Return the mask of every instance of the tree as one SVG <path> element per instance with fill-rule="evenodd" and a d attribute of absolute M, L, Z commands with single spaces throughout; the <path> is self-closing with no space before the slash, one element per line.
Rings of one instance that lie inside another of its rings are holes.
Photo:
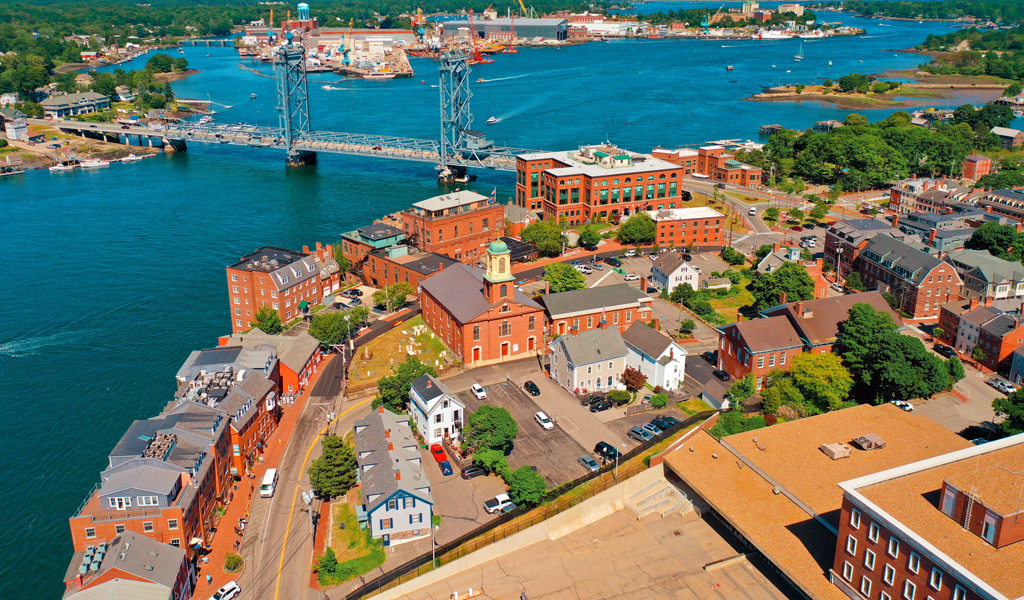
<path fill-rule="evenodd" d="M 318 340 L 323 346 L 333 346 L 341 343 L 363 324 L 369 314 L 369 309 L 360 306 L 344 312 L 321 312 L 313 316 L 309 329 L 309 334 Z"/>
<path fill-rule="evenodd" d="M 631 367 L 626 367 L 623 372 L 621 377 L 622 383 L 626 385 L 627 389 L 634 392 L 643 387 L 647 380 L 647 377 L 640 371 Z"/>
<path fill-rule="evenodd" d="M 467 417 L 467 424 L 464 432 L 464 438 L 471 448 L 484 448 L 501 451 L 506 455 L 510 452 L 518 432 L 518 425 L 507 409 L 490 405 L 483 405 Z"/>
<path fill-rule="evenodd" d="M 613 389 L 607 393 L 607 399 L 612 402 L 617 406 L 627 403 L 632 399 L 632 395 L 628 391 Z"/>
<path fill-rule="evenodd" d="M 1003 97 L 1013 97 L 1021 94 L 1024 89 L 1022 89 L 1022 84 L 1019 82 L 1014 82 L 1003 91 Z"/>
<path fill-rule="evenodd" d="M 563 240 L 563 233 L 559 224 L 553 221 L 535 221 L 524 228 L 521 235 L 523 240 L 532 243 L 537 246 L 539 252 L 546 256 L 559 256 L 562 250 Z"/>
<path fill-rule="evenodd" d="M 685 319 L 680 322 L 678 329 L 679 333 L 685 335 L 691 335 L 696 328 L 695 322 L 691 319 Z"/>
<path fill-rule="evenodd" d="M 768 244 L 763 244 L 757 248 L 755 252 L 755 264 L 759 264 L 767 255 L 771 254 L 773 250 L 773 246 Z"/>
<path fill-rule="evenodd" d="M 730 265 L 735 266 L 745 265 L 747 259 L 745 255 L 730 246 L 725 246 L 721 252 L 721 258 Z"/>
<path fill-rule="evenodd" d="M 684 283 L 676 286 L 672 291 L 669 297 L 670 300 L 675 303 L 689 306 L 697 296 L 696 292 L 689 283 Z"/>
<path fill-rule="evenodd" d="M 821 204 L 817 204 L 814 208 L 810 210 L 809 215 L 810 218 L 815 221 L 820 221 L 826 217 L 828 213 L 828 209 Z"/>
<path fill-rule="evenodd" d="M 162 53 L 158 53 L 149 58 L 146 63 L 145 69 L 154 73 L 163 73 L 172 71 L 174 65 L 172 57 L 170 55 Z"/>
<path fill-rule="evenodd" d="M 382 290 L 375 291 L 372 298 L 375 305 L 379 306 L 383 306 L 386 312 L 390 312 L 406 304 L 408 296 L 415 294 L 415 291 L 410 284 L 403 282 L 399 282 L 388 285 Z"/>
<path fill-rule="evenodd" d="M 762 212 L 762 219 L 768 221 L 774 222 L 778 221 L 780 216 L 780 212 L 779 208 L 775 207 L 769 207 Z"/>
<path fill-rule="evenodd" d="M 654 408 L 662 408 L 668 404 L 669 398 L 667 394 L 660 393 L 654 394 L 651 398 L 651 403 Z"/>
<path fill-rule="evenodd" d="M 188 62 L 186 58 L 183 57 L 173 58 L 173 70 L 178 71 L 186 71 L 188 68 Z"/>
<path fill-rule="evenodd" d="M 600 233 L 597 232 L 597 227 L 591 224 L 586 224 L 579 229 L 578 245 L 587 248 L 596 248 L 598 244 L 602 239 Z"/>
<path fill-rule="evenodd" d="M 789 209 L 787 216 L 789 220 L 798 221 L 804 219 L 805 215 L 800 209 L 794 207 Z"/>
<path fill-rule="evenodd" d="M 987 356 L 984 350 L 980 346 L 976 346 L 972 353 L 972 357 L 977 363 L 982 363 L 986 360 Z"/>
<path fill-rule="evenodd" d="M 321 439 L 322 455 L 315 460 L 308 469 L 311 486 L 316 494 L 323 499 L 329 499 L 343 495 L 356 484 L 356 460 L 352 446 L 342 436 L 328 435 Z"/>
<path fill-rule="evenodd" d="M 811 299 L 814 297 L 815 283 L 801 263 L 795 262 L 786 262 L 774 271 L 770 273 L 762 274 L 749 284 L 748 288 L 755 298 L 755 306 L 759 309 L 764 309 L 781 304 L 781 293 L 786 292 L 786 302 Z"/>
<path fill-rule="evenodd" d="M 531 507 L 540 503 L 547 488 L 546 480 L 530 466 L 523 466 L 508 474 L 506 482 L 509 488 L 509 496 L 517 507 Z"/>
<path fill-rule="evenodd" d="M 992 255 L 1010 260 L 1018 260 L 1022 253 L 1018 246 L 1022 243 L 1021 236 L 1013 225 L 1002 225 L 996 221 L 989 221 L 977 228 L 973 233 L 965 245 L 968 249 L 986 250 Z"/>
<path fill-rule="evenodd" d="M 733 384 L 726 393 L 726 398 L 728 399 L 733 410 L 742 410 L 742 403 L 755 393 L 755 383 L 753 375 L 749 373 L 747 375 L 733 383 Z"/>
<path fill-rule="evenodd" d="M 503 477 L 508 473 L 509 466 L 505 454 L 502 450 L 487 448 L 479 448 L 473 455 L 473 462 L 491 472 Z"/>
<path fill-rule="evenodd" d="M 763 400 L 762 411 L 767 414 L 776 414 L 782 406 L 788 406 L 803 405 L 805 401 L 803 396 L 793 379 L 787 372 L 773 372 L 768 377 L 770 384 L 762 390 L 761 395 Z"/>
<path fill-rule="evenodd" d="M 268 334 L 276 335 L 282 332 L 283 326 L 278 312 L 272 308 L 268 304 L 264 304 L 257 309 L 253 323 L 255 327 Z"/>
<path fill-rule="evenodd" d="M 859 272 L 854 271 L 848 276 L 846 280 L 846 287 L 854 290 L 862 292 L 866 290 L 866 285 L 863 280 Z"/>
<path fill-rule="evenodd" d="M 830 353 L 803 353 L 793 358 L 790 373 L 796 386 L 800 391 L 805 400 L 822 412 L 840 409 L 846 400 L 853 385 L 853 379 L 848 370 L 842 365 L 841 357 Z"/>
<path fill-rule="evenodd" d="M 965 378 L 966 373 L 961 360 L 955 356 L 945 361 L 946 369 L 950 379 L 950 386 Z"/>
<path fill-rule="evenodd" d="M 96 73 L 94 76 L 94 81 L 91 87 L 93 92 L 101 94 L 109 98 L 113 98 L 116 93 L 116 81 L 113 74 L 104 72 L 105 73 Z"/>
<path fill-rule="evenodd" d="M 1002 416 L 1004 420 L 999 425 L 1000 429 L 1007 435 L 1013 435 L 1024 433 L 1024 389 L 1012 393 L 1005 397 L 995 399 L 992 404 L 993 408 L 998 416 Z"/>
<path fill-rule="evenodd" d="M 432 366 L 424 364 L 415 356 L 407 356 L 404 361 L 392 367 L 391 375 L 387 375 L 378 379 L 378 392 L 373 403 L 374 407 L 383 406 L 396 413 L 406 412 L 412 382 L 425 374 L 436 376 L 437 372 Z"/>
<path fill-rule="evenodd" d="M 813 254 L 810 249 L 805 247 L 801 250 L 800 255 L 801 260 L 808 262 L 813 261 Z"/>
<path fill-rule="evenodd" d="M 645 212 L 638 212 L 630 217 L 619 228 L 616 237 L 619 242 L 625 244 L 635 245 L 654 242 L 656 235 L 656 224 L 650 216 Z"/>
<path fill-rule="evenodd" d="M 550 284 L 550 290 L 554 293 L 570 291 L 582 289 L 586 287 L 586 279 L 584 275 L 571 265 L 563 263 L 553 263 L 545 267 L 543 278 L 546 282 Z"/>

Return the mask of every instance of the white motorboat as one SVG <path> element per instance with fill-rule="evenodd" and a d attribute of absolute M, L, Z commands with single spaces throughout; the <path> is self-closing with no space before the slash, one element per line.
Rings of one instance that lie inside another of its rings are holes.
<path fill-rule="evenodd" d="M 78 165 L 74 165 L 61 163 L 50 167 L 47 169 L 51 172 L 57 172 L 70 171 L 75 169 Z"/>
<path fill-rule="evenodd" d="M 489 117 L 486 122 L 488 124 L 494 124 L 498 122 L 500 120 L 493 116 Z"/>
<path fill-rule="evenodd" d="M 139 161 L 143 160 L 143 157 L 135 155 L 132 153 L 127 156 L 122 158 L 121 161 L 124 162 L 132 162 Z"/>
<path fill-rule="evenodd" d="M 102 159 L 98 159 L 91 158 L 82 160 L 80 164 L 81 168 L 95 168 L 106 167 L 110 165 L 109 161 Z"/>

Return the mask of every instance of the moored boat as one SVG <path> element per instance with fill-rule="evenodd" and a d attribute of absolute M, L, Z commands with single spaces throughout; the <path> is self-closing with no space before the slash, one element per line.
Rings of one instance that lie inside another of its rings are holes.
<path fill-rule="evenodd" d="M 91 158 L 83 160 L 80 164 L 81 168 L 93 168 L 106 167 L 110 165 L 109 161 L 102 159 Z"/>

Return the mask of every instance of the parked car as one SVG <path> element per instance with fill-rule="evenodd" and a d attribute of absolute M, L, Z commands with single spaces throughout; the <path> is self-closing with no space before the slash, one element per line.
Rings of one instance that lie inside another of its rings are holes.
<path fill-rule="evenodd" d="M 713 376 L 722 381 L 730 381 L 730 375 L 723 370 L 717 369 L 713 371 Z"/>
<path fill-rule="evenodd" d="M 622 263 L 618 258 L 612 257 L 608 257 L 604 259 L 605 263 L 613 267 L 621 267 Z"/>
<path fill-rule="evenodd" d="M 649 432 L 640 427 L 631 427 L 628 433 L 628 437 L 642 443 L 652 440 L 655 437 Z"/>
<path fill-rule="evenodd" d="M 660 436 L 665 432 L 659 427 L 653 422 L 641 425 L 641 428 L 654 436 Z"/>
<path fill-rule="evenodd" d="M 613 404 L 610 400 L 603 399 L 590 405 L 590 412 L 594 413 L 598 412 L 602 412 L 611 408 L 612 408 Z"/>
<path fill-rule="evenodd" d="M 441 471 L 444 476 L 450 476 L 453 474 L 453 470 L 452 466 L 450 462 L 446 460 L 438 463 L 439 467 Z"/>
<path fill-rule="evenodd" d="M 523 387 L 530 395 L 535 397 L 540 395 L 540 390 L 536 383 L 532 381 L 526 381 Z"/>
<path fill-rule="evenodd" d="M 656 417 L 652 421 L 652 423 L 664 431 L 665 431 L 682 422 L 673 417 L 665 415 Z"/>
<path fill-rule="evenodd" d="M 443 462 L 448 460 L 446 453 L 441 444 L 435 443 L 430 446 L 430 450 L 434 458 L 438 463 Z"/>
<path fill-rule="evenodd" d="M 58 143 L 51 143 L 46 146 L 46 148 L 51 149 L 59 149 L 62 145 Z"/>
<path fill-rule="evenodd" d="M 595 447 L 594 451 L 598 456 L 608 460 L 614 460 L 617 458 L 621 458 L 621 453 L 613 446 L 601 440 Z"/>
<path fill-rule="evenodd" d="M 627 281 L 638 281 L 640 278 L 637 274 L 631 273 L 624 276 L 624 280 Z"/>
<path fill-rule="evenodd" d="M 577 267 L 577 270 L 581 273 L 585 275 L 589 275 L 593 273 L 593 269 L 589 267 L 584 265 L 585 266 L 581 266 Z"/>
<path fill-rule="evenodd" d="M 581 401 L 581 406 L 589 406 L 592 404 L 602 401 L 604 399 L 602 396 L 595 395 L 589 396 L 585 398 Z"/>
<path fill-rule="evenodd" d="M 486 399 L 486 392 L 482 386 L 476 383 L 473 383 L 470 389 L 471 391 L 478 400 L 482 400 Z"/>
<path fill-rule="evenodd" d="M 507 494 L 499 494 L 493 499 L 485 501 L 484 504 L 485 511 L 490 514 L 496 514 L 500 512 L 507 512 L 515 508 L 515 505 Z"/>
<path fill-rule="evenodd" d="M 799 226 L 795 226 L 791 227 L 791 230 L 794 231 L 802 232 L 803 231 L 803 227 Z"/>
<path fill-rule="evenodd" d="M 591 267 L 595 270 L 599 271 L 603 271 L 604 267 L 604 265 L 598 262 L 591 263 Z"/>
<path fill-rule="evenodd" d="M 636 251 L 631 249 L 632 250 L 628 250 L 625 254 L 626 257 L 635 257 L 636 255 Z"/>
<path fill-rule="evenodd" d="M 845 288 L 840 284 L 837 282 L 831 284 L 831 288 L 836 291 L 841 293 L 845 293 Z"/>
<path fill-rule="evenodd" d="M 572 267 L 578 267 L 584 264 L 582 260 L 575 260 L 570 263 Z"/>
<path fill-rule="evenodd" d="M 706 351 L 701 354 L 701 356 L 703 359 L 713 365 L 717 365 L 717 356 L 715 351 Z"/>
<path fill-rule="evenodd" d="M 347 290 L 342 294 L 351 297 L 362 297 L 363 293 L 360 289 L 356 288 L 351 288 Z"/>
<path fill-rule="evenodd" d="M 651 261 L 656 261 L 658 257 L 658 254 L 654 253 L 653 253 L 648 256 Z"/>
<path fill-rule="evenodd" d="M 1016 392 L 1016 387 L 1005 380 L 993 378 L 988 381 L 987 383 L 1001 392 L 1005 394 L 1010 394 Z"/>
<path fill-rule="evenodd" d="M 230 581 L 219 589 L 211 596 L 210 600 L 231 600 L 240 594 L 241 589 L 235 581 Z"/>
<path fill-rule="evenodd" d="M 535 415 L 535 420 L 540 426 L 546 430 L 552 430 L 554 427 L 553 421 L 542 411 L 538 411 Z"/>
<path fill-rule="evenodd" d="M 471 465 L 460 470 L 460 477 L 466 480 L 481 476 L 487 475 L 487 471 L 482 467 L 475 465 Z"/>
<path fill-rule="evenodd" d="M 681 254 L 681 257 L 684 261 L 689 262 L 693 260 L 692 255 L 688 253 L 685 253 Z"/>
<path fill-rule="evenodd" d="M 894 400 L 890 402 L 902 410 L 909 412 L 914 412 L 914 406 L 909 401 L 901 400 Z"/>
<path fill-rule="evenodd" d="M 579 457 L 578 462 L 579 464 L 589 471 L 593 472 L 598 471 L 600 467 L 596 460 L 589 456 L 584 455 Z"/>
<path fill-rule="evenodd" d="M 941 344 L 935 344 L 934 347 L 935 352 L 947 358 L 953 358 L 959 356 L 954 348 Z"/>

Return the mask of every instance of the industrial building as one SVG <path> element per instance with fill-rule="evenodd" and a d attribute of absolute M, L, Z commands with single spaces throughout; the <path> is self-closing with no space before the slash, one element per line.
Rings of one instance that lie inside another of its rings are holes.
<path fill-rule="evenodd" d="M 522 19 L 498 18 L 491 20 L 473 20 L 473 28 L 478 38 L 493 41 L 507 41 L 513 38 L 522 39 L 529 39 L 542 38 L 549 40 L 565 41 L 568 37 L 569 24 L 566 18 L 548 18 Z M 466 20 L 456 20 L 437 24 L 443 38 L 459 37 L 468 39 L 470 30 L 470 23 Z"/>

